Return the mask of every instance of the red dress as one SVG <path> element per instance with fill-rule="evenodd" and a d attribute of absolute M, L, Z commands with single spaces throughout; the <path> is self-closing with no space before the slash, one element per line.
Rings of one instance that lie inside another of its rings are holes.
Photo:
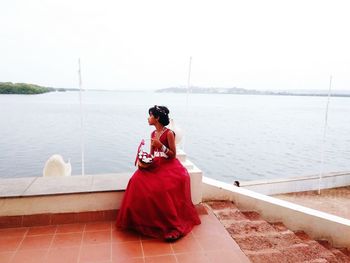
<path fill-rule="evenodd" d="M 191 199 L 189 174 L 177 158 L 170 159 L 163 157 L 155 157 L 152 166 L 146 169 L 139 169 L 134 173 L 129 182 L 117 218 L 117 226 L 123 228 L 132 229 L 144 235 L 160 238 L 171 231 L 176 230 L 182 235 L 189 233 L 192 229 L 194 225 L 200 224 L 200 220 Z M 167 140 L 167 133 L 171 130 L 167 129 L 161 136 L 159 140 L 166 146 L 169 147 Z"/>

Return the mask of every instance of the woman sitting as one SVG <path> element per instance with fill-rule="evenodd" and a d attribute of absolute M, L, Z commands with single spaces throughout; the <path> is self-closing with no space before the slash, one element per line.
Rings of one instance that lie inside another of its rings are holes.
<path fill-rule="evenodd" d="M 163 238 L 167 241 L 174 241 L 190 232 L 194 225 L 200 224 L 200 219 L 191 200 L 190 183 L 190 178 L 187 171 L 176 157 L 175 135 L 173 131 L 165 127 L 169 122 L 169 110 L 163 106 L 155 106 L 149 109 L 149 116 L 148 121 L 149 125 L 153 125 L 155 129 L 151 134 L 151 147 L 150 152 L 154 157 L 152 164 L 146 168 L 141 164 L 129 181 L 117 219 L 117 226 L 122 228 L 135 230 L 144 235 L 157 238 Z"/>

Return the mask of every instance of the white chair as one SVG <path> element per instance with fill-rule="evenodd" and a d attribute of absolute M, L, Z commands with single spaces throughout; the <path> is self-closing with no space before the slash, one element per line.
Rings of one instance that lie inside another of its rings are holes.
<path fill-rule="evenodd" d="M 66 164 L 64 161 L 62 156 L 57 154 L 55 154 L 50 157 L 46 162 L 43 171 L 43 176 L 45 177 L 50 176 L 71 176 L 71 164 L 69 160 Z"/>

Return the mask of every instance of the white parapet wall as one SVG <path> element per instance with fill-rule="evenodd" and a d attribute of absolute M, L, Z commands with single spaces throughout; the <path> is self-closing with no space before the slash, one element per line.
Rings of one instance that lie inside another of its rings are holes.
<path fill-rule="evenodd" d="M 202 180 L 203 174 L 201 170 L 189 160 L 188 161 L 186 153 L 183 150 L 179 149 L 177 149 L 177 157 L 185 168 L 187 169 L 190 176 L 191 186 L 191 195 L 193 204 L 199 204 L 202 200 Z"/>
<path fill-rule="evenodd" d="M 19 198 L 20 197 L 4 198 L 0 198 L 0 216 L 16 216 L 20 215 L 23 216 L 27 215 L 44 214 L 77 213 L 91 211 L 91 212 L 109 210 L 115 210 L 119 208 L 124 194 L 124 192 L 97 192 L 92 193 L 84 193 L 52 195 L 30 196 Z"/>
<path fill-rule="evenodd" d="M 350 220 L 308 208 L 262 194 L 226 183 L 205 177 L 203 177 L 203 201 L 210 200 L 232 200 L 242 211 L 252 210 L 260 213 L 263 218 L 270 222 L 282 222 L 290 229 L 294 231 L 302 230 L 315 239 L 327 239 L 336 247 L 350 247 Z"/>
<path fill-rule="evenodd" d="M 93 211 L 114 210 L 119 209 L 124 195 L 125 190 L 132 173 L 116 173 L 114 174 L 104 174 L 62 177 L 58 176 L 54 177 L 39 177 L 4 179 L 0 179 L 0 216 L 7 216 L 28 215 L 46 213 L 64 213 Z M 192 203 L 199 204 L 202 200 L 202 171 L 186 158 L 186 154 L 182 151 L 179 151 L 179 159 L 189 172 L 191 184 Z"/>
<path fill-rule="evenodd" d="M 191 169 L 188 169 L 189 175 L 190 175 L 191 187 L 191 195 L 193 204 L 197 205 L 198 204 L 202 202 L 202 177 L 203 179 L 202 171 L 191 162 L 187 160 L 187 162 L 191 164 L 192 165 Z"/>
<path fill-rule="evenodd" d="M 28 215 L 48 213 L 76 213 L 90 211 L 114 210 L 119 208 L 124 194 L 125 189 L 131 174 L 129 173 L 121 173 L 119 174 L 107 174 L 63 177 L 37 177 L 9 179 L 1 179 L 0 190 L 0 216 L 7 216 Z"/>
<path fill-rule="evenodd" d="M 241 182 L 241 187 L 250 190 L 260 193 L 268 195 L 282 194 L 286 193 L 308 191 L 321 189 L 339 187 L 346 186 L 350 185 L 350 172 L 335 172 L 321 175 L 315 175 L 305 176 L 290 178 L 285 178 L 265 180 L 257 180 L 251 181 Z"/>

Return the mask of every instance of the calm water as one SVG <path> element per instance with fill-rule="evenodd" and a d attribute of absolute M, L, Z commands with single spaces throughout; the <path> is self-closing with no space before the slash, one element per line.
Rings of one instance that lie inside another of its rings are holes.
<path fill-rule="evenodd" d="M 137 146 L 141 138 L 148 138 L 152 128 L 147 125 L 148 107 L 156 104 L 168 106 L 175 121 L 187 133 L 183 145 L 188 156 L 207 176 L 228 182 L 235 180 L 249 180 L 307 175 L 320 173 L 321 163 L 322 141 L 327 97 L 258 96 L 248 95 L 221 95 L 191 94 L 188 99 L 188 106 L 186 111 L 186 94 L 164 94 L 149 92 L 85 92 L 83 95 L 85 127 L 85 173 L 92 174 L 134 171 L 133 163 Z M 41 176 L 45 162 L 52 154 L 59 153 L 66 160 L 70 159 L 72 164 L 72 174 L 81 174 L 80 117 L 79 96 L 78 92 L 65 92 L 30 96 L 26 95 L 0 95 L 0 177 L 18 177 Z M 325 151 L 325 172 L 350 170 L 350 98 L 331 98 L 329 112 Z"/>

